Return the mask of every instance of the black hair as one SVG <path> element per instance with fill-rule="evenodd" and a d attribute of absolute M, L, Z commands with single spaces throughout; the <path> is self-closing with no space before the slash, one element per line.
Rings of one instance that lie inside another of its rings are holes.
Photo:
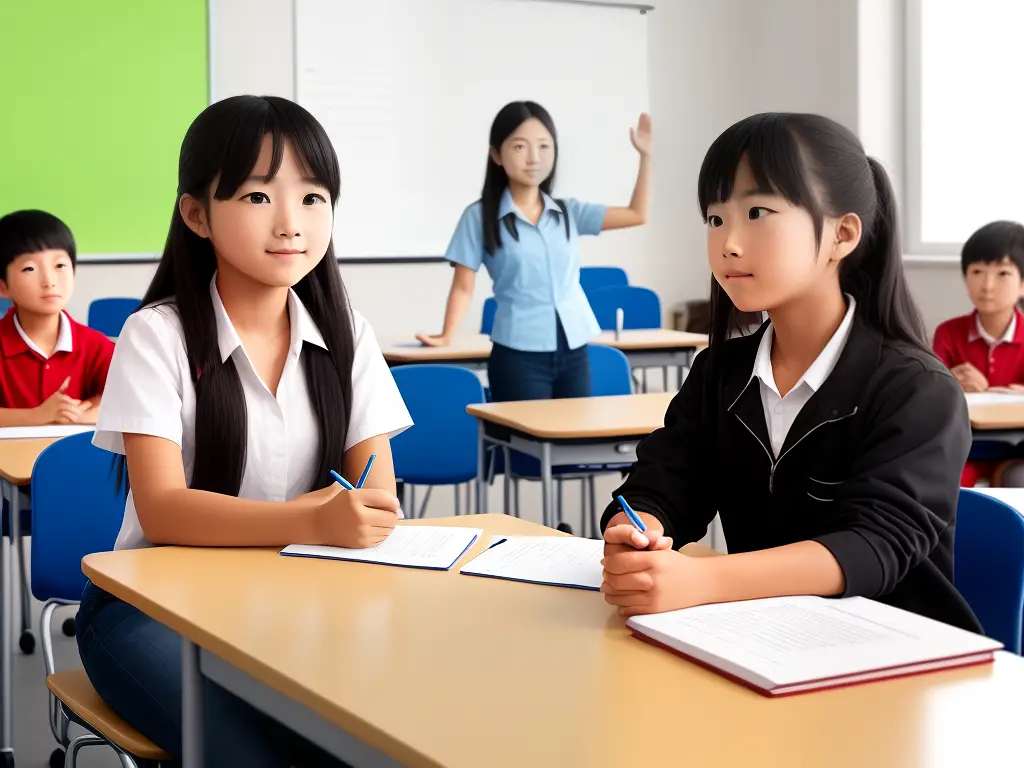
<path fill-rule="evenodd" d="M 985 225 L 972 234 L 963 245 L 961 256 L 962 272 L 966 275 L 969 265 L 976 263 L 996 264 L 1008 257 L 1017 267 L 1024 280 L 1024 225 L 1010 221 L 996 221 Z"/>
<path fill-rule="evenodd" d="M 6 282 L 9 265 L 20 255 L 47 250 L 63 250 L 67 252 L 73 268 L 77 266 L 77 255 L 75 241 L 71 231 L 61 219 L 49 213 L 39 210 L 21 210 L 6 215 L 0 219 L 0 274 Z"/>
<path fill-rule="evenodd" d="M 238 496 L 246 459 L 247 420 L 244 392 L 232 357 L 222 363 L 210 286 L 217 266 L 212 242 L 193 233 L 182 217 L 177 202 L 185 193 L 208 204 L 210 195 L 219 200 L 230 199 L 248 178 L 257 162 L 265 135 L 272 138 L 272 160 L 266 179 L 273 179 L 281 165 L 285 143 L 289 143 L 313 179 L 325 187 L 334 206 L 340 193 L 340 173 L 337 157 L 325 130 L 307 110 L 283 97 L 234 96 L 210 105 L 192 122 L 183 141 L 179 157 L 178 186 L 168 237 L 159 266 L 140 306 L 174 302 L 183 329 L 190 373 L 196 390 L 195 455 L 191 488 Z M 307 342 L 301 351 L 307 386 L 318 423 L 319 455 L 316 482 L 322 488 L 331 482 L 329 470 L 342 466 L 345 440 L 352 407 L 351 373 L 354 355 L 354 334 L 350 309 L 331 244 L 318 264 L 293 288 L 323 336 L 328 350 Z M 119 481 L 127 479 L 122 466 L 118 468 Z"/>
<path fill-rule="evenodd" d="M 809 212 L 813 219 L 818 247 L 822 236 L 824 219 L 854 212 L 860 217 L 863 228 L 861 242 L 839 265 L 840 289 L 856 299 L 859 317 L 885 339 L 904 342 L 921 350 L 929 351 L 924 326 L 918 309 L 911 296 L 903 270 L 895 198 L 887 173 L 877 160 L 867 156 L 856 135 L 830 118 L 812 114 L 786 113 L 762 113 L 741 120 L 722 133 L 709 148 L 699 173 L 698 194 L 701 213 L 706 222 L 709 205 L 729 201 L 737 169 L 745 160 L 759 188 Z M 712 348 L 726 341 L 736 324 L 739 313 L 721 286 L 712 279 L 710 343 Z"/>
<path fill-rule="evenodd" d="M 550 195 L 554 182 L 558 158 L 558 137 L 552 117 L 544 107 L 532 101 L 517 101 L 505 105 L 494 118 L 490 131 L 489 146 L 485 178 L 481 194 L 483 237 L 486 254 L 493 255 L 501 247 L 501 237 L 498 219 L 498 213 L 501 199 L 509 182 L 505 169 L 493 160 L 490 149 L 499 152 L 503 143 L 526 121 L 533 118 L 541 122 L 551 135 L 554 145 L 555 157 L 551 172 L 539 185 L 541 192 Z M 518 241 L 518 232 L 514 214 L 509 214 L 502 218 L 506 228 L 511 236 Z M 562 213 L 567 239 L 570 239 L 570 226 L 566 206 L 563 200 L 555 200 Z"/>

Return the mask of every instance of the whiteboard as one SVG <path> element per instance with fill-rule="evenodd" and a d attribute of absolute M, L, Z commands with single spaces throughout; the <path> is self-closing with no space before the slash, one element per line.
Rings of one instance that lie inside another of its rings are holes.
<path fill-rule="evenodd" d="M 335 222 L 334 245 L 339 258 L 441 257 L 465 207 L 479 198 L 486 165 L 490 124 L 499 109 L 512 100 L 534 100 L 549 109 L 558 131 L 559 155 L 554 191 L 556 196 L 617 205 L 629 204 L 639 158 L 629 142 L 629 129 L 648 106 L 648 16 L 637 9 L 519 0 L 295 0 L 296 97 L 326 128 L 340 159 L 342 186 Z"/>

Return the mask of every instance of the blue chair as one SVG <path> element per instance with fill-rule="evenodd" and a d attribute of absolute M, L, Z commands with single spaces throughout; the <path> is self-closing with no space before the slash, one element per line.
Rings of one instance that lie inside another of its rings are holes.
<path fill-rule="evenodd" d="M 601 289 L 594 292 L 589 298 L 600 328 L 605 331 L 615 331 L 617 310 L 623 309 L 623 330 L 629 330 L 662 328 L 662 312 L 659 296 L 651 289 L 628 285 Z M 662 374 L 664 389 L 668 387 L 668 368 L 662 368 Z M 647 391 L 646 369 L 644 368 L 642 390 Z"/>
<path fill-rule="evenodd" d="M 592 292 L 606 288 L 629 285 L 628 277 L 624 269 L 617 267 L 581 267 L 580 272 L 580 284 L 585 294 L 589 298 Z"/>
<path fill-rule="evenodd" d="M 481 334 L 490 335 L 492 331 L 497 308 L 497 303 L 495 297 L 488 297 L 483 304 L 481 327 Z"/>
<path fill-rule="evenodd" d="M 0 298 L 0 317 L 6 314 L 9 309 L 13 306 L 13 302 L 7 299 Z"/>
<path fill-rule="evenodd" d="M 415 425 L 391 440 L 396 477 L 400 478 L 409 494 L 409 506 L 403 505 L 408 517 L 421 517 L 426 509 L 433 486 L 454 485 L 455 515 L 461 514 L 460 485 L 476 480 L 478 476 L 479 429 L 477 420 L 465 412 L 467 405 L 485 403 L 484 388 L 476 374 L 465 368 L 443 365 L 407 365 L 392 369 L 392 373 Z M 414 489 L 417 485 L 429 486 L 422 505 L 417 511 Z M 467 512 L 472 505 L 467 498 Z"/>
<path fill-rule="evenodd" d="M 594 291 L 589 297 L 601 330 L 616 330 L 616 311 L 621 308 L 624 314 L 623 329 L 646 329 L 662 327 L 662 317 L 660 299 L 652 289 L 627 285 L 604 288 Z"/>
<path fill-rule="evenodd" d="M 626 395 L 632 393 L 632 381 L 630 365 L 624 353 L 617 349 L 592 343 L 588 348 L 592 396 L 605 396 Z M 596 533 L 597 526 L 595 478 L 597 474 L 629 468 L 630 463 L 609 465 L 580 465 L 556 467 L 553 471 L 555 478 L 557 518 L 562 520 L 563 496 L 563 482 L 569 480 L 581 480 L 581 519 L 583 523 L 583 535 L 588 535 L 588 521 L 590 533 Z M 491 476 L 504 473 L 505 467 L 512 466 L 506 478 L 514 495 L 514 515 L 520 517 L 519 488 L 517 483 L 521 480 L 540 481 L 540 462 L 534 457 L 516 452 L 506 447 L 492 457 Z M 508 511 L 510 493 L 506 491 L 506 515 Z"/>
<path fill-rule="evenodd" d="M 140 305 L 140 300 L 135 298 L 105 298 L 92 301 L 89 306 L 88 315 L 88 326 L 112 338 L 118 338 L 126 320 Z"/>
<path fill-rule="evenodd" d="M 49 692 L 50 727 L 60 746 L 51 754 L 50 765 L 76 765 L 78 751 L 87 746 L 107 745 L 117 753 L 122 765 L 137 766 L 139 761 L 168 761 L 170 756 L 117 716 L 100 698 L 83 669 L 55 671 L 51 630 L 52 615 L 58 606 L 73 605 L 79 601 L 85 584 L 81 563 L 83 556 L 112 548 L 124 514 L 125 493 L 117 491 L 111 454 L 93 446 L 91 432 L 65 438 L 51 445 L 40 454 L 32 473 L 32 535 L 31 584 L 34 595 L 44 603 L 40 626 L 40 635 Z M 68 730 L 72 721 L 86 729 L 85 735 L 70 740 Z M 65 749 L 67 762 L 62 761 Z"/>
<path fill-rule="evenodd" d="M 997 498 L 965 488 L 960 490 L 954 544 L 954 584 L 970 605 L 983 627 L 986 635 L 1003 643 L 1007 650 L 1020 654 L 1022 647 L 1022 622 L 1024 618 L 1024 517 L 1015 509 Z"/>

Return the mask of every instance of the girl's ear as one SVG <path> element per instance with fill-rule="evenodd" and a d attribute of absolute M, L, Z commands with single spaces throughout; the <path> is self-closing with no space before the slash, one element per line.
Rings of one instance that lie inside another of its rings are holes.
<path fill-rule="evenodd" d="M 206 206 L 200 201 L 188 194 L 183 194 L 179 199 L 179 212 L 187 225 L 196 235 L 207 240 L 211 237 Z"/>
<path fill-rule="evenodd" d="M 856 213 L 848 213 L 835 220 L 833 230 L 833 246 L 830 257 L 834 261 L 840 261 L 845 258 L 856 249 L 862 239 L 862 221 Z"/>
<path fill-rule="evenodd" d="M 490 157 L 493 162 L 500 167 L 502 166 L 501 159 L 499 151 L 492 147 L 489 150 Z"/>

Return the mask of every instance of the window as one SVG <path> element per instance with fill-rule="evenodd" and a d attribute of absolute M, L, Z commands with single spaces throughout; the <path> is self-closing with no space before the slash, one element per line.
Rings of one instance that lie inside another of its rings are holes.
<path fill-rule="evenodd" d="M 1024 220 L 1024 98 L 1020 86 L 1024 63 L 1021 53 L 1021 35 L 1024 28 L 1024 3 L 1007 0 L 909 0 L 907 7 L 906 127 L 908 252 L 914 254 L 956 254 L 967 237 L 982 224 L 999 219 Z"/>

